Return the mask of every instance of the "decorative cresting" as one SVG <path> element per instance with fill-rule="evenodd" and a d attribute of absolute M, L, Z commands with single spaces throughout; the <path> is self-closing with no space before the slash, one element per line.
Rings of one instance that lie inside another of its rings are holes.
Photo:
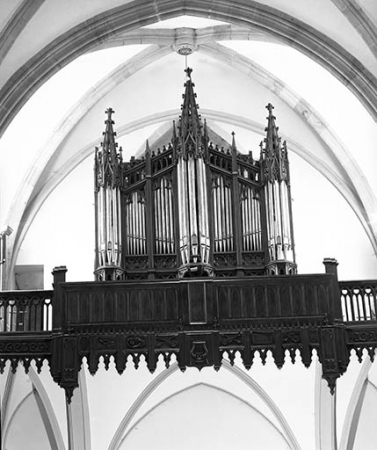
<path fill-rule="evenodd" d="M 120 149 L 118 153 L 111 115 L 113 111 L 109 108 L 104 141 L 100 152 L 97 148 L 95 159 L 96 225 L 96 280 L 113 280 L 169 279 L 193 277 L 222 277 L 296 274 L 294 248 L 288 158 L 286 144 L 281 145 L 271 105 L 267 106 L 269 113 L 265 142 L 261 147 L 261 160 L 254 160 L 252 153 L 244 155 L 237 151 L 234 132 L 231 145 L 224 150 L 225 141 L 202 122 L 191 77 L 192 69 L 188 68 L 181 112 L 177 125 L 173 122 L 170 142 L 161 148 L 151 148 L 147 141 L 145 154 L 141 158 L 123 162 Z"/>
<path fill-rule="evenodd" d="M 269 103 L 266 108 L 269 110 L 268 123 L 266 128 L 267 136 L 261 144 L 261 156 L 263 189 L 264 193 L 266 212 L 267 237 L 269 256 L 269 263 L 267 266 L 267 273 L 273 275 L 278 274 L 282 275 L 296 273 L 297 267 L 295 263 L 294 245 L 291 202 L 289 166 L 286 140 L 281 147 L 281 139 L 278 134 L 278 128 L 275 123 L 275 117 L 272 112 L 273 106 Z"/>
<path fill-rule="evenodd" d="M 112 115 L 113 111 L 110 107 L 106 112 L 109 118 L 105 121 L 106 127 L 104 134 L 103 132 L 104 139 L 101 145 L 101 151 L 96 146 L 95 153 L 95 207 L 96 229 L 96 261 L 95 265 L 96 269 L 95 273 L 97 280 L 119 280 L 123 278 L 124 271 L 122 267 L 122 223 L 121 194 L 120 189 L 122 181 L 122 149 L 117 151 L 118 144 L 115 141 L 116 134 L 113 129 L 113 124 Z"/>

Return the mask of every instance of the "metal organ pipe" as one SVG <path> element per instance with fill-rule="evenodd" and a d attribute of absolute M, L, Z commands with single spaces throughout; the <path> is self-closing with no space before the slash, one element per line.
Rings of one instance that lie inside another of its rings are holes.
<path fill-rule="evenodd" d="M 104 248 L 103 246 L 104 240 L 103 219 L 104 214 L 103 213 L 103 189 L 101 186 L 98 191 L 98 197 L 97 202 L 99 210 L 98 217 L 102 220 L 98 220 L 98 249 L 99 265 L 101 266 L 105 264 L 105 261 L 103 255 Z"/>
<path fill-rule="evenodd" d="M 155 191 L 156 219 L 156 252 L 157 254 L 161 253 L 161 228 L 160 219 L 161 221 L 160 212 L 160 208 L 159 193 L 159 189 L 157 185 L 156 187 Z"/>
<path fill-rule="evenodd" d="M 163 248 L 162 250 L 164 254 L 168 254 L 168 227 L 167 206 L 166 179 L 164 176 L 161 180 L 161 211 L 162 221 L 163 243 Z"/>
<path fill-rule="evenodd" d="M 159 247 L 159 253 L 163 254 L 164 252 L 164 233 L 163 212 L 163 201 L 162 197 L 163 193 L 162 180 L 160 182 L 160 187 L 157 192 L 158 197 L 159 217 L 159 236 L 160 240 Z"/>
<path fill-rule="evenodd" d="M 162 204 L 162 208 L 161 212 L 163 221 L 163 252 L 164 254 L 168 253 L 167 248 L 168 227 L 167 226 L 167 208 L 166 187 L 166 180 L 164 177 L 161 181 L 161 194 L 162 198 L 161 202 Z"/>
<path fill-rule="evenodd" d="M 219 182 L 219 186 L 217 190 L 217 195 L 218 213 L 218 221 L 219 235 L 218 233 L 219 241 L 219 251 L 221 252 L 225 250 L 223 247 L 223 228 L 222 219 L 224 211 L 223 212 L 223 207 L 221 199 L 222 187 L 222 177 L 219 176 L 218 180 Z"/>
<path fill-rule="evenodd" d="M 118 260 L 117 264 L 121 266 L 122 258 L 122 229 L 121 225 L 122 221 L 121 219 L 122 217 L 121 202 L 120 197 L 120 193 L 117 189 L 116 193 L 117 195 L 117 202 L 118 218 L 117 222 L 118 232 L 118 246 L 119 244 L 118 251 Z"/>
<path fill-rule="evenodd" d="M 225 228 L 224 213 L 223 192 L 223 179 L 220 175 L 219 180 L 219 186 L 217 192 L 217 199 L 219 215 L 218 219 L 219 221 L 219 251 L 223 252 L 226 251 L 225 242 L 224 243 Z"/>
<path fill-rule="evenodd" d="M 284 258 L 282 250 L 282 228 L 281 201 L 280 190 L 279 185 L 281 184 L 275 181 L 274 186 L 274 196 L 276 211 L 275 225 L 276 229 L 276 241 L 277 255 L 277 259 L 282 259 Z"/>
<path fill-rule="evenodd" d="M 191 250 L 194 263 L 198 255 L 198 241 L 197 214 L 197 206 L 196 183 L 196 179 L 195 160 L 193 156 L 189 155 L 188 158 L 188 189 L 189 211 L 189 220 L 190 238 Z"/>
<path fill-rule="evenodd" d="M 282 196 L 282 206 L 283 206 L 282 210 L 283 212 L 282 216 L 283 224 L 283 246 L 286 259 L 293 260 L 292 244 L 292 240 L 290 228 L 289 206 L 288 201 L 289 203 L 288 196 L 288 189 L 287 185 L 285 181 L 281 182 Z"/>
<path fill-rule="evenodd" d="M 121 238 L 121 206 L 120 193 L 117 187 L 105 184 L 98 186 L 97 191 L 96 205 L 97 211 L 97 231 L 96 242 L 98 261 L 99 267 L 112 266 L 121 266 L 122 249 Z"/>
<path fill-rule="evenodd" d="M 136 195 L 137 199 L 136 200 L 135 208 L 136 214 L 135 213 L 136 229 L 136 233 L 135 240 L 136 238 L 137 249 L 136 253 L 141 255 L 141 222 L 140 220 L 141 214 L 140 208 L 141 210 L 141 205 L 140 200 L 138 195 Z"/>
<path fill-rule="evenodd" d="M 111 190 L 107 189 L 106 192 L 106 223 L 106 228 L 107 258 L 107 263 L 111 263 L 111 249 L 112 245 L 111 238 L 111 228 L 110 230 L 111 224 Z"/>
<path fill-rule="evenodd" d="M 103 212 L 102 219 L 102 231 L 103 233 L 101 245 L 101 249 L 103 260 L 103 265 L 107 264 L 106 263 L 106 251 L 107 245 L 106 214 L 107 209 L 106 206 L 106 190 L 105 188 L 101 188 L 102 192 L 102 208 Z"/>
<path fill-rule="evenodd" d="M 261 221 L 260 208 L 260 204 L 259 200 L 255 199 L 256 209 L 257 227 L 256 231 L 257 233 L 257 251 L 259 251 L 262 249 L 261 234 Z"/>
<path fill-rule="evenodd" d="M 275 215 L 275 207 L 273 199 L 273 195 L 272 191 L 273 187 L 271 182 L 267 182 L 267 210 L 268 222 L 269 240 L 270 256 L 272 260 L 276 260 L 275 237 L 274 219 Z"/>
<path fill-rule="evenodd" d="M 132 202 L 132 198 L 131 196 L 129 200 L 127 203 L 127 226 L 128 246 L 128 254 L 132 255 L 132 212 L 131 208 Z"/>
<path fill-rule="evenodd" d="M 224 251 L 227 251 L 227 244 L 226 240 L 227 234 L 227 226 L 225 201 L 224 190 L 224 179 L 225 178 L 221 177 L 220 201 L 221 211 L 222 234 L 221 238 Z"/>
<path fill-rule="evenodd" d="M 180 220 L 179 224 L 180 236 L 180 248 L 183 265 L 189 263 L 190 254 L 190 250 L 188 246 L 188 226 L 187 217 L 188 213 L 187 208 L 187 201 L 185 197 L 187 183 L 186 172 L 184 169 L 184 161 L 182 158 L 178 163 L 178 175 L 179 179 L 178 181 L 179 201 L 178 206 L 179 204 Z"/>
<path fill-rule="evenodd" d="M 143 200 L 144 199 L 141 199 L 140 204 L 140 216 L 139 218 L 141 226 L 141 252 L 142 254 L 146 254 L 146 242 L 145 223 L 145 204 Z"/>
<path fill-rule="evenodd" d="M 245 221 L 245 211 L 244 202 L 245 202 L 243 189 L 242 185 L 240 185 L 241 199 L 240 203 L 241 209 L 241 220 L 242 240 L 242 248 L 245 252 L 246 248 L 246 240 Z"/>
<path fill-rule="evenodd" d="M 200 200 L 199 218 L 200 228 L 200 246 L 201 250 L 202 262 L 207 263 L 209 262 L 209 233 L 208 210 L 207 206 L 208 204 L 207 191 L 206 187 L 205 168 L 203 159 L 199 158 L 197 161 L 198 173 L 198 196 Z"/>
<path fill-rule="evenodd" d="M 165 226 L 164 207 L 164 192 L 163 179 L 161 179 L 160 184 L 159 194 L 159 198 L 160 212 L 159 211 L 160 216 L 161 234 L 161 242 L 160 251 L 161 253 L 165 253 L 165 238 L 166 230 Z"/>
<path fill-rule="evenodd" d="M 251 190 L 249 189 L 248 203 L 249 207 L 249 214 L 250 226 L 249 231 L 250 251 L 254 251 L 255 249 L 255 214 L 253 200 L 252 196 L 253 194 Z"/>
<path fill-rule="evenodd" d="M 131 202 L 129 206 L 130 212 L 130 225 L 131 223 L 130 232 L 130 244 L 131 242 L 130 249 L 130 254 L 133 255 L 135 254 L 134 237 L 135 232 L 134 229 L 135 225 L 134 202 L 134 193 L 132 193 L 131 200 Z"/>
<path fill-rule="evenodd" d="M 227 190 L 228 204 L 228 213 L 229 233 L 229 243 L 230 249 L 232 252 L 234 248 L 233 244 L 234 238 L 233 234 L 233 230 L 232 203 L 231 191 L 230 187 L 227 187 L 226 192 Z"/>
<path fill-rule="evenodd" d="M 246 208 L 247 214 L 247 230 L 248 250 L 252 252 L 252 229 L 253 231 L 252 222 L 252 216 L 251 197 L 251 193 L 249 187 L 248 189 L 247 197 L 246 201 L 246 205 L 247 209 Z"/>
<path fill-rule="evenodd" d="M 139 255 L 146 254 L 146 225 L 145 221 L 146 219 L 145 215 L 146 211 L 144 200 L 142 193 L 136 191 L 129 194 L 129 199 L 126 203 L 126 230 L 125 234 L 126 244 L 126 250 L 128 255 Z M 121 233 L 120 229 L 116 232 L 117 236 L 118 248 L 121 248 Z M 119 208 L 119 218 L 121 213 Z M 118 201 L 119 207 L 120 205 L 120 201 Z"/>
<path fill-rule="evenodd" d="M 217 190 L 218 188 L 217 183 L 217 179 L 213 179 L 212 190 L 212 196 L 214 212 L 214 251 L 217 252 L 219 248 L 218 224 L 218 219 L 219 213 L 218 215 L 217 200 L 216 202 L 217 196 Z"/>
<path fill-rule="evenodd" d="M 230 203 L 228 193 L 228 189 L 225 182 L 224 183 L 223 191 L 224 193 L 224 199 L 225 219 L 225 225 L 226 229 L 225 238 L 226 247 L 227 251 L 231 251 L 231 230 L 229 216 L 229 211 Z"/>
<path fill-rule="evenodd" d="M 174 234 L 173 215 L 173 193 L 170 185 L 169 187 L 169 196 L 168 194 L 169 202 L 169 213 L 170 233 L 169 232 L 170 239 L 170 251 L 172 254 L 175 250 Z"/>
<path fill-rule="evenodd" d="M 133 193 L 132 210 L 132 236 L 133 250 L 133 254 L 136 255 L 137 253 L 137 244 L 136 237 L 137 231 L 136 233 L 137 220 L 136 215 L 137 197 L 137 193 L 135 192 Z"/>
<path fill-rule="evenodd" d="M 126 204 L 126 234 L 127 240 L 126 238 L 127 244 L 127 253 L 128 255 L 132 255 L 132 204 L 133 200 L 132 198 L 132 194 L 128 194 Z"/>
<path fill-rule="evenodd" d="M 111 192 L 112 196 L 112 213 L 111 220 L 112 236 L 112 240 L 113 244 L 112 251 L 113 252 L 112 257 L 114 264 L 117 264 L 118 246 L 118 241 L 117 224 L 118 220 L 117 209 L 117 205 L 116 190 L 114 189 L 113 188 Z"/>

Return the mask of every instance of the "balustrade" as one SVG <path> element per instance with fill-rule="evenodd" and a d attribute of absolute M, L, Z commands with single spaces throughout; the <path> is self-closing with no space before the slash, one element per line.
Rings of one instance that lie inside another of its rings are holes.
<path fill-rule="evenodd" d="M 376 316 L 377 308 L 377 280 L 364 280 L 362 281 L 347 281 L 339 282 L 339 287 L 340 291 L 343 321 L 348 322 L 373 321 L 377 320 Z"/>
<path fill-rule="evenodd" d="M 23 332 L 48 331 L 52 331 L 52 307 L 53 291 L 4 291 L 0 293 L 0 332 Z"/>

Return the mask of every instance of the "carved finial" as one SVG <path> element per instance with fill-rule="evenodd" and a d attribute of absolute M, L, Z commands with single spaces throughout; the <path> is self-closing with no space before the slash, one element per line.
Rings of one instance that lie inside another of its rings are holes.
<path fill-rule="evenodd" d="M 208 142 L 209 137 L 208 139 L 208 134 L 207 123 L 206 119 L 204 119 L 204 123 L 203 132 L 205 140 L 207 140 Z"/>
<path fill-rule="evenodd" d="M 116 112 L 110 107 L 104 112 L 108 115 L 108 119 L 107 119 L 108 121 L 112 121 L 112 114 Z"/>
<path fill-rule="evenodd" d="M 234 148 L 236 148 L 235 137 L 235 133 L 236 132 L 232 131 L 232 148 L 236 149 Z"/>
<path fill-rule="evenodd" d="M 145 152 L 150 154 L 151 152 L 149 145 L 149 141 L 147 138 L 146 143 L 146 148 Z"/>
<path fill-rule="evenodd" d="M 272 109 L 273 111 L 274 107 L 271 103 L 268 103 L 267 107 L 266 105 L 266 109 L 270 112 L 268 113 L 272 114 Z"/>
<path fill-rule="evenodd" d="M 184 71 L 186 72 L 188 77 L 191 79 L 191 74 L 193 70 L 194 69 L 189 68 L 188 66 Z"/>

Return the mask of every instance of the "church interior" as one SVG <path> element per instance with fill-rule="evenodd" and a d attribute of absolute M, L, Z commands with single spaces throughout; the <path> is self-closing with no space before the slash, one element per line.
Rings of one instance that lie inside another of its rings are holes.
<path fill-rule="evenodd" d="M 98 275 L 99 259 L 96 219 L 98 201 L 93 180 L 96 150 L 106 138 L 107 120 L 111 120 L 124 161 L 142 160 L 150 149 L 156 154 L 173 137 L 173 120 L 178 125 L 187 84 L 194 82 L 198 111 L 211 139 L 259 161 L 269 118 L 273 112 L 282 142 L 286 140 L 289 158 L 291 212 L 294 234 L 294 266 L 299 274 L 324 274 L 324 258 L 336 258 L 338 280 L 371 280 L 369 285 L 377 287 L 377 154 L 375 148 L 377 126 L 377 4 L 372 0 L 309 0 L 305 2 L 238 0 L 227 2 L 216 0 L 113 0 L 109 1 L 0 0 L 0 290 L 52 290 L 52 268 L 66 265 L 68 282 L 90 282 Z M 32 361 L 29 370 L 13 370 L 8 360 L 0 375 L 1 449 L 37 448 L 43 450 L 216 449 L 366 450 L 375 448 L 373 424 L 377 413 L 377 368 L 366 353 L 360 358 L 353 352 L 347 370 L 337 381 L 335 392 L 330 392 L 315 354 L 310 367 L 305 367 L 299 356 L 286 355 L 284 366 L 278 369 L 269 353 L 266 360 L 257 355 L 248 371 L 237 354 L 231 362 L 225 358 L 219 371 L 211 367 L 180 369 L 174 358 L 167 369 L 161 357 L 153 375 L 142 362 L 136 371 L 130 361 L 122 374 L 101 360 L 98 371 L 92 376 L 84 359 L 71 402 L 51 377 L 47 360 L 39 370 Z M 211 275 L 211 268 L 203 263 L 204 273 Z"/>

